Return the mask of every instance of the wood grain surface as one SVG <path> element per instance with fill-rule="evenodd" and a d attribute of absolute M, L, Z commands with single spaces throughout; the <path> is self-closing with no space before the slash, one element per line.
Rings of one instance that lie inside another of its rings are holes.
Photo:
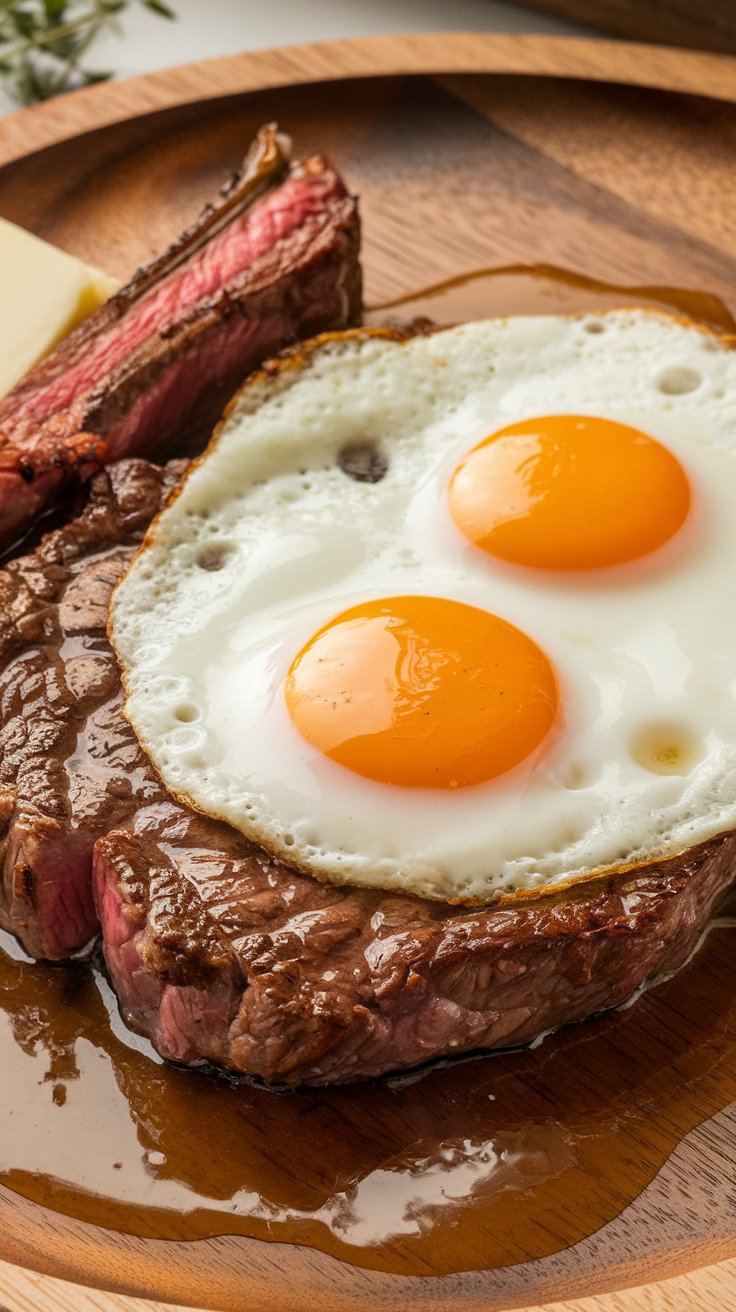
<path fill-rule="evenodd" d="M 731 0 L 710 0 L 704 5 L 694 5 L 691 0 L 526 0 L 524 6 L 599 28 L 610 35 L 629 38 L 639 41 L 656 42 L 677 46 L 728 53 L 736 53 L 736 7 Z"/>
<path fill-rule="evenodd" d="M 632 1288 L 613 1294 L 528 1306 L 519 1312 L 736 1312 L 736 1259 L 644 1287 Z M 91 1290 L 0 1263 L 0 1312 L 186 1312 L 184 1306 L 138 1299 Z M 249 1305 L 243 1303 L 241 1312 L 249 1312 Z M 299 1303 L 294 1301 L 294 1312 L 300 1312 Z"/>
<path fill-rule="evenodd" d="M 736 172 L 736 60 L 607 43 L 471 36 L 340 43 L 240 56 L 87 91 L 15 116 L 0 126 L 0 213 L 123 276 L 172 237 L 233 166 L 259 122 L 275 117 L 294 135 L 296 152 L 329 152 L 362 197 L 367 300 L 381 302 L 477 268 L 546 262 L 604 282 L 677 289 L 718 298 L 736 314 L 736 233 L 731 212 Z M 157 1239 L 154 1231 L 118 1235 L 0 1189 L 0 1300 L 11 1312 L 159 1310 L 127 1297 L 134 1293 L 236 1312 L 375 1308 L 502 1309 L 535 1305 L 573 1312 L 617 1312 L 621 1309 L 727 1309 L 734 1305 L 736 1198 L 733 1152 L 736 1112 L 712 1097 L 693 1104 L 699 1086 L 693 1078 L 687 1133 L 673 1139 L 666 1112 L 639 1137 L 637 1152 L 655 1144 L 651 1168 L 632 1190 L 640 1162 L 618 1163 L 620 1202 L 596 1234 L 582 1215 L 583 1239 L 546 1257 L 501 1268 L 432 1276 L 430 1265 L 410 1276 L 339 1261 L 327 1251 L 233 1236 L 193 1243 Z M 705 1007 L 695 1021 L 672 1020 L 683 1051 L 697 1053 Z M 69 1290 L 54 1275 L 117 1291 L 118 1295 Z M 733 1053 L 725 1017 L 718 1031 L 719 1053 Z M 658 1040 L 642 1029 L 636 1039 L 645 1059 Z M 667 1083 L 666 1063 L 649 1077 Z"/>

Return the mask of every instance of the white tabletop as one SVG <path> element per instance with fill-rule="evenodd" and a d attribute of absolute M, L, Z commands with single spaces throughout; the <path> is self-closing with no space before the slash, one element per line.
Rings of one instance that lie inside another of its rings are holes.
<path fill-rule="evenodd" d="M 89 52 L 87 65 L 126 76 L 209 57 L 302 42 L 391 33 L 433 31 L 532 32 L 562 35 L 589 34 L 588 29 L 495 0 L 168 0 L 179 16 L 175 22 L 160 20 L 140 5 L 133 5 L 121 21 L 122 34 L 104 33 Z M 0 114 L 18 107 L 0 89 Z"/>

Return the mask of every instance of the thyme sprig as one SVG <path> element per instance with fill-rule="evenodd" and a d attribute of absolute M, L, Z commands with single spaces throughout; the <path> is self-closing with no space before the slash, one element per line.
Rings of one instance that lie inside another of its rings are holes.
<path fill-rule="evenodd" d="M 101 31 L 112 28 L 120 32 L 119 17 L 137 0 L 0 0 L 0 78 L 18 104 L 28 105 L 79 87 L 108 79 L 112 72 L 91 69 L 83 62 L 90 47 Z M 175 13 L 164 0 L 138 0 L 144 7 L 163 18 L 174 19 Z"/>

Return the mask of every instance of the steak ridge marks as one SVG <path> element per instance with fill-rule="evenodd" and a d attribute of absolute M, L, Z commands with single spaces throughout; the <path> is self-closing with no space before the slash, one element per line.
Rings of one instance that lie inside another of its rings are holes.
<path fill-rule="evenodd" d="M 105 635 L 108 600 L 114 585 L 142 536 L 143 530 L 183 471 L 184 461 L 171 462 L 164 470 L 140 460 L 121 463 L 95 476 L 85 510 L 76 519 L 45 537 L 35 552 L 10 562 L 0 573 L 0 924 L 16 933 L 31 955 L 58 958 L 83 948 L 98 930 L 90 883 L 92 844 L 106 822 L 120 821 L 139 803 L 129 778 L 121 789 L 119 751 L 105 710 L 111 699 L 121 699 L 117 669 Z"/>

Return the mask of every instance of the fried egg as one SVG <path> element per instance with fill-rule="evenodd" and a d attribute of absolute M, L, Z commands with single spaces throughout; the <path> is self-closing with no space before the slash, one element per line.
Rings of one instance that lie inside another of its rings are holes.
<path fill-rule="evenodd" d="M 415 338 L 368 330 L 326 337 L 251 380 L 236 397 L 212 443 L 160 517 L 114 596 L 110 631 L 123 671 L 127 715 L 170 792 L 320 878 L 451 900 L 484 902 L 675 854 L 736 825 L 736 631 L 731 596 L 736 542 L 736 356 L 726 340 L 656 311 L 625 310 L 593 317 L 539 317 L 477 322 Z"/>

